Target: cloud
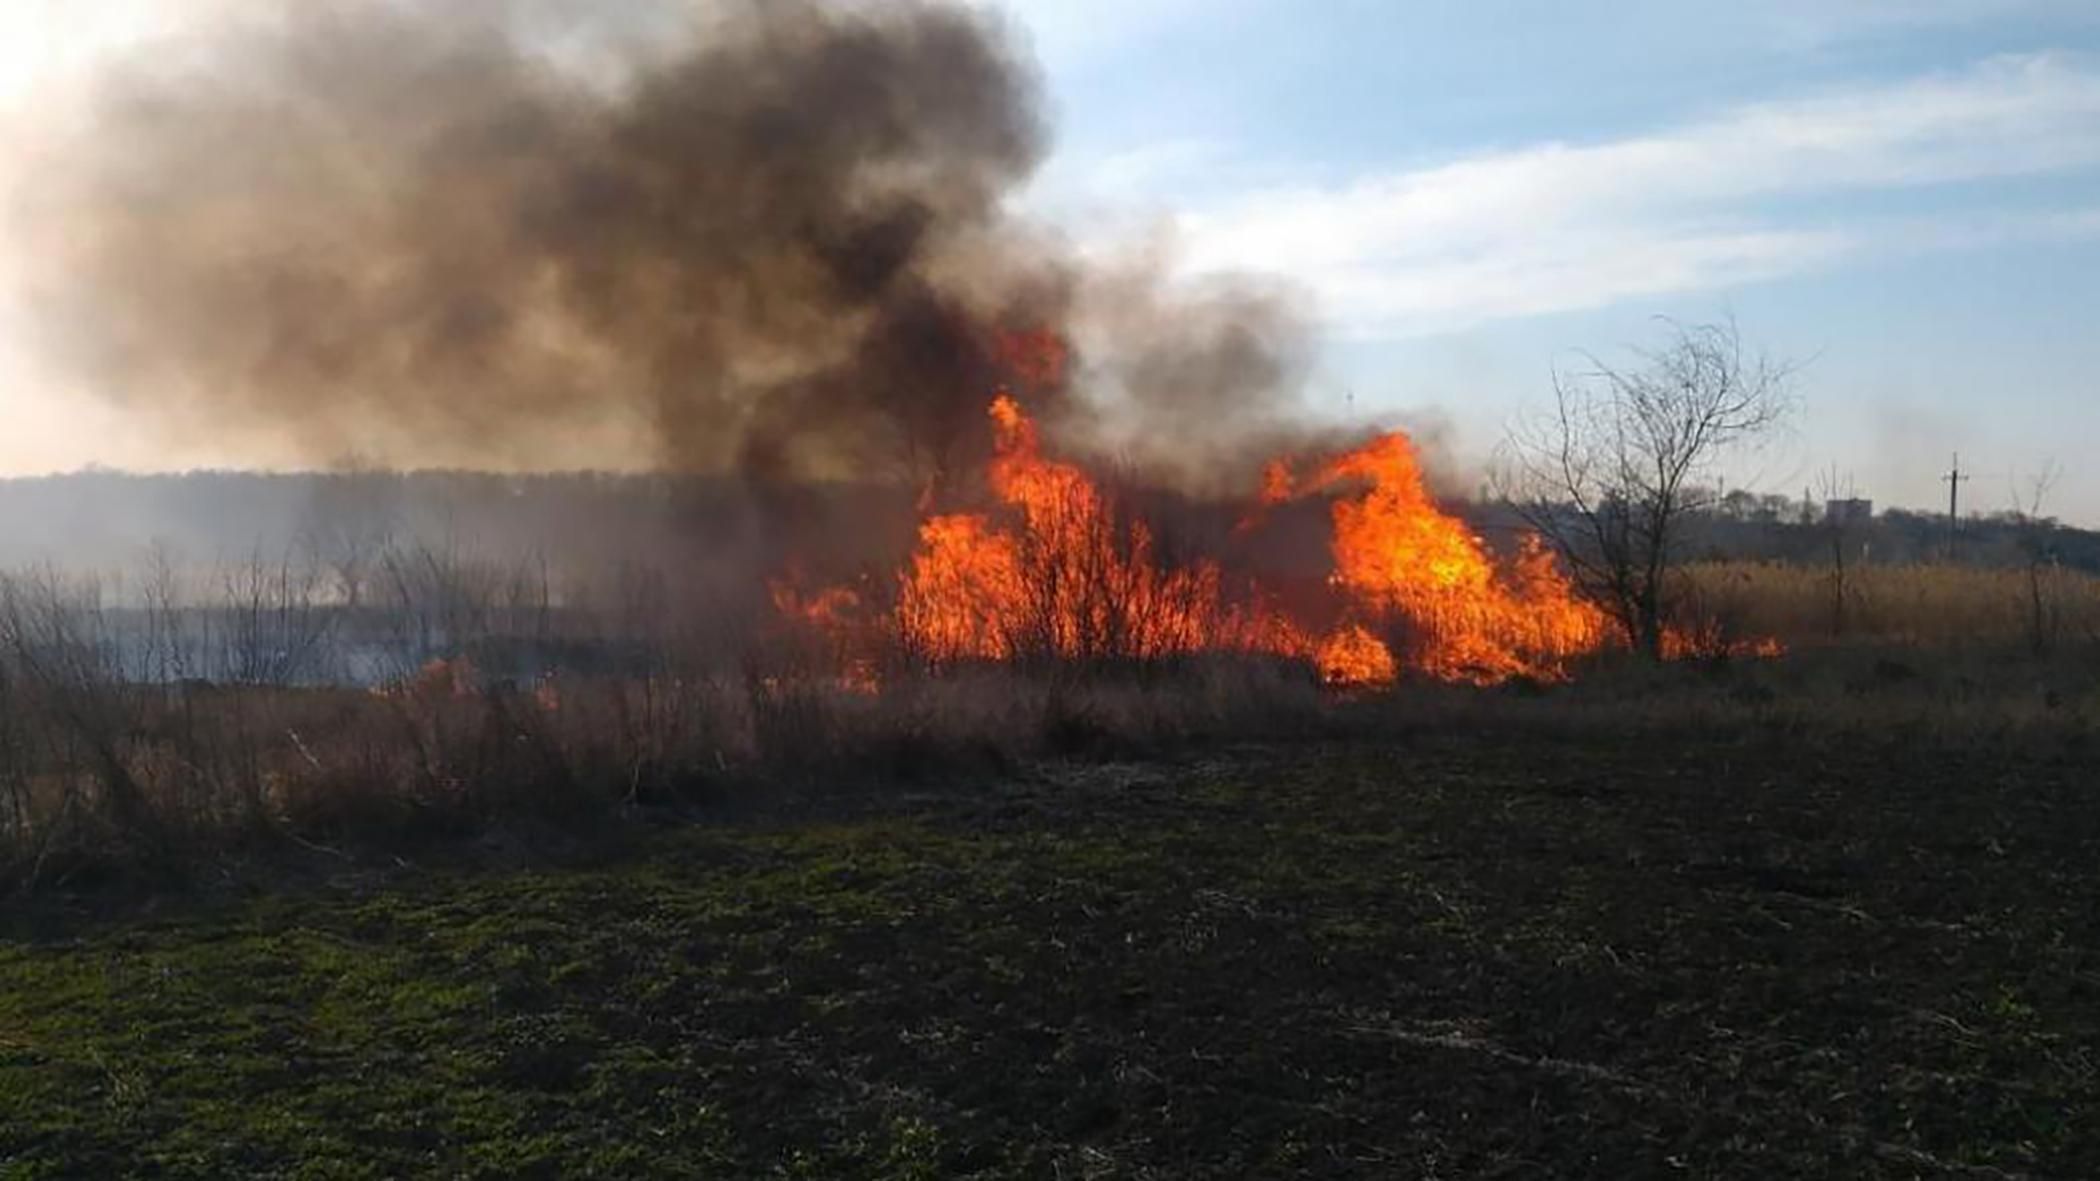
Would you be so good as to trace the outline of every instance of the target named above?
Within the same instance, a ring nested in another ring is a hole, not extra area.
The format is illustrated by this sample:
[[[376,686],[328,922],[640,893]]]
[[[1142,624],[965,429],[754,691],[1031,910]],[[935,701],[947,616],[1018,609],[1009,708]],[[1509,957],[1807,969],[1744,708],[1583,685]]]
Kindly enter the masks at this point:
[[[1853,0],[1835,4],[1825,0],[1769,0],[1765,4],[1742,6],[1735,18],[1763,25],[1772,44],[1784,47],[1813,48],[1867,38],[1882,37],[1915,29],[1933,30],[2035,19],[2058,24],[2092,23],[2096,15],[2087,0]]]
[[[1855,240],[1843,233],[1680,226],[1661,231],[1607,228],[1559,234],[1532,244],[1410,261],[1401,265],[1342,264],[1299,277],[1342,317],[1337,326],[1346,334],[1360,336],[1403,335],[1459,330],[1483,321],[1587,308],[1635,298],[1760,281],[1830,263],[1856,248]]]
[[[1950,243],[1979,237],[1968,224],[1882,223],[1863,210],[1865,194],[2091,170],[2100,164],[2100,61],[2081,55],[2056,53],[1992,59],[1958,72],[1740,107],[1671,130],[1591,144],[1547,143],[1465,157],[1432,166],[1363,175],[1337,185],[1270,186],[1215,198],[1172,220],[1187,270],[1283,270],[1316,291],[1340,331],[1357,336],[1401,336],[1444,331],[1485,320],[1601,306],[1618,300],[1729,286],[1823,267],[1862,251],[1944,238]],[[2046,235],[2089,224],[2090,213],[2060,210],[1995,217],[1985,216],[1997,235]],[[1175,192],[1221,192],[1185,174],[1211,157],[1180,150],[1162,156],[1176,165]],[[1988,192],[1965,194],[1965,217],[1973,223]],[[1128,185],[1133,169],[1109,172]]]

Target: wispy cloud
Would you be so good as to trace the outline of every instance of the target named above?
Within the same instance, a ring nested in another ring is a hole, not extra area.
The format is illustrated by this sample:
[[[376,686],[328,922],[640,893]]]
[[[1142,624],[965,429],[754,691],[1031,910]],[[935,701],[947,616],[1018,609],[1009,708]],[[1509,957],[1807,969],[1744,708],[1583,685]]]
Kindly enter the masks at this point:
[[[2100,15],[2087,0],[1850,0],[1842,4],[1824,0],[1768,0],[1764,4],[1740,6],[1731,18],[1763,27],[1770,44],[1798,49],[1819,47],[1922,29],[1948,29],[2019,20],[2041,20],[2060,25],[2091,24]]]
[[[1993,214],[1988,193],[1964,195],[1962,222],[1882,221],[1860,197],[1873,192],[2088,171],[2100,166],[2100,61],[2083,55],[2045,54],[1988,60],[1960,72],[1736,108],[1671,130],[1591,144],[1545,143],[1324,185],[1272,186],[1217,197],[1172,219],[1190,270],[1282,270],[1310,286],[1340,329],[1356,335],[1413,335],[1493,319],[1599,306],[1627,298],[1715,288],[1823,267],[1857,252],[1971,237],[1977,224],[2002,237],[2086,231],[2092,215],[2078,210]],[[1103,173],[1103,181],[1154,191],[1164,205],[1178,194],[1221,190],[1200,179],[1217,154],[1182,149]]]

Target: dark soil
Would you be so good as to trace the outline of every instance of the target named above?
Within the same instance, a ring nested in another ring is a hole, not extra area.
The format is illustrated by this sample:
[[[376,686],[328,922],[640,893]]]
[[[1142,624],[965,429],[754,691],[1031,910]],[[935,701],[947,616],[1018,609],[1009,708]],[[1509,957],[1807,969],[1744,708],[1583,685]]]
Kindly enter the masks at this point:
[[[1073,770],[821,816],[678,826],[592,865],[430,870],[63,922],[0,944],[0,1177],[350,1177],[1781,1177],[2100,1176],[2100,785],[2089,761],[2008,750],[1820,749],[1701,740],[1580,741],[1497,735],[1241,751],[1197,762]]]

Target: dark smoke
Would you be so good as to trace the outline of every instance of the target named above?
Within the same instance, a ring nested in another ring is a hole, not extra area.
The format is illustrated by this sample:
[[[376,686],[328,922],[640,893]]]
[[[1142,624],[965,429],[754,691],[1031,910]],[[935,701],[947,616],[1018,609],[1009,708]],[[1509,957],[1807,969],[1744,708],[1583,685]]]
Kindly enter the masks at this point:
[[[1155,260],[1144,259],[1091,276],[1082,298],[1083,334],[1095,349],[1086,387],[1094,400],[1073,410],[1066,429],[1098,450],[1112,452],[1157,481],[1206,495],[1245,496],[1256,486],[1258,462],[1281,452],[1326,450],[1344,441],[1338,438],[1314,439],[1293,397],[1310,368],[1311,329],[1287,289],[1249,277],[1218,278],[1168,289],[1158,281],[1163,266]]]
[[[1085,281],[1067,251],[1015,221],[1005,207],[1046,151],[1036,76],[990,16],[952,4],[723,0],[703,5],[492,2],[408,5],[376,1],[287,5],[297,13],[197,33],[184,53],[128,63],[101,81],[91,133],[61,152],[33,188],[20,235],[31,247],[32,296],[61,360],[103,395],[181,428],[287,435],[317,460],[353,452],[388,462],[455,461],[572,468],[630,465],[771,475],[931,478],[982,441],[984,400],[999,379],[998,332],[1043,326],[1061,332]],[[1237,421],[1271,428],[1302,367],[1302,335],[1284,300],[1212,294],[1178,307],[1148,275],[1116,298],[1136,309],[1103,359],[1115,406],[1168,473],[1217,472]],[[627,454],[574,453],[572,439],[605,430],[637,441]],[[556,51],[574,44],[626,47],[579,59]],[[1157,444],[1192,423],[1185,453]],[[610,36],[623,21],[655,30],[651,37]]]

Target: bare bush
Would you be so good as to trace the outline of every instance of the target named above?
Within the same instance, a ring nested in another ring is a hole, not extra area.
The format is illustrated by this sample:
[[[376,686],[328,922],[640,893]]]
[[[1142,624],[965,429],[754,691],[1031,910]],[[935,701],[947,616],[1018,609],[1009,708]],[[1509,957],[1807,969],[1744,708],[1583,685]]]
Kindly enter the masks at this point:
[[[1672,579],[1685,519],[1718,503],[1705,478],[1719,457],[1765,434],[1790,414],[1789,364],[1745,354],[1733,323],[1682,326],[1668,321],[1670,338],[1659,350],[1637,350],[1633,367],[1618,367],[1589,355],[1585,372],[1555,372],[1552,410],[1514,429],[1504,447],[1496,479],[1529,526],[1552,543],[1584,591],[1611,616],[1637,650],[1661,657],[1675,592]]]
[[[2063,623],[2058,591],[2062,572],[2056,560],[2054,537],[2056,522],[2041,511],[2060,472],[2052,461],[2030,478],[2024,488],[2014,487],[2014,515],[2026,589],[2028,636],[2031,648],[2037,655],[2045,653],[2057,642]]]
[[[9,744],[18,763],[8,776],[23,784],[22,813],[30,824],[40,809],[51,815],[54,826],[76,821],[99,823],[110,838],[138,846],[151,857],[164,852],[169,834],[133,768],[134,745],[141,697],[127,690],[98,582],[91,580],[68,581],[52,570],[0,581],[0,657],[5,663],[17,738]],[[48,799],[36,799],[40,785]]]
[[[217,638],[217,679],[245,685],[283,686],[327,678],[328,638],[339,619],[339,611],[322,599],[326,573],[315,560],[296,564],[289,553],[268,561],[257,551],[244,562],[223,571],[220,592],[221,624]]]

